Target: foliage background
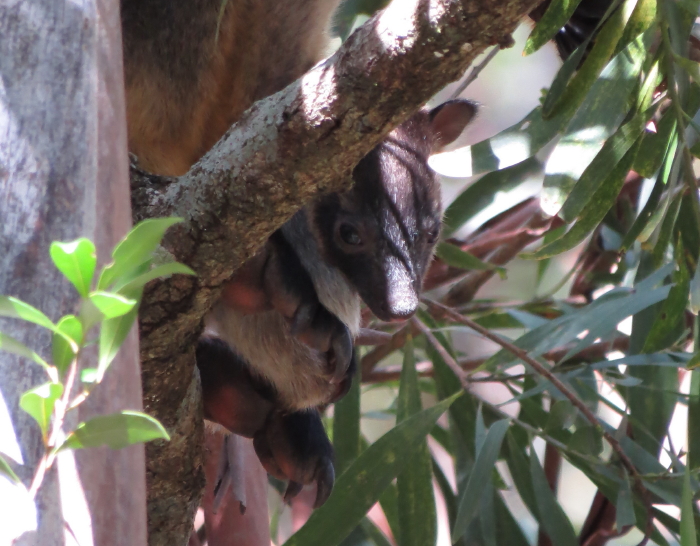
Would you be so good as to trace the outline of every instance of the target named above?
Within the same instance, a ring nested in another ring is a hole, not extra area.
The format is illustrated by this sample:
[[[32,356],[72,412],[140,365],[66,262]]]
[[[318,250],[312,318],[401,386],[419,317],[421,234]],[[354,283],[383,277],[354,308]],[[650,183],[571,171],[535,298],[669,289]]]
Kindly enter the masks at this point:
[[[375,499],[379,501],[342,544],[556,544],[636,544],[647,530],[653,544],[695,544],[696,440],[698,382],[694,341],[700,220],[693,151],[697,136],[693,125],[699,104],[693,38],[687,43],[698,2],[639,1],[613,2],[595,44],[574,77],[578,56],[557,73],[561,64],[551,43],[523,59],[523,47],[533,49],[562,26],[579,2],[555,1],[526,44],[532,25],[520,27],[514,48],[500,52],[462,96],[481,103],[480,118],[457,145],[473,145],[434,157],[431,165],[442,174],[447,226],[445,235],[480,259],[506,267],[503,275],[455,273],[459,266],[486,267],[467,255],[441,250],[428,285],[452,266],[453,281],[426,294],[429,299],[440,299],[495,333],[513,340],[560,378],[571,394],[596,415],[594,424],[548,380],[471,329],[427,312],[405,328],[373,323],[394,335],[395,350],[365,350],[361,389],[325,413],[329,431],[334,436],[342,485],[354,479],[355,488],[340,492],[288,541],[303,520],[303,498],[287,509],[272,486],[270,497],[273,537],[289,544],[329,544],[337,522],[351,517],[348,510],[371,491],[357,455],[395,427],[416,405],[418,390],[423,409],[464,386],[466,392],[437,423],[422,451],[413,455],[399,444],[371,452],[374,458],[390,452],[407,459],[405,472]],[[372,11],[371,2],[348,2],[339,24],[340,35]],[[630,470],[602,437],[603,428],[614,437],[634,467]],[[560,217],[551,221],[529,197],[542,198],[545,210]],[[435,97],[437,104],[452,95],[457,83]],[[448,291],[456,279],[473,291]],[[518,122],[543,102],[527,124]],[[512,418],[506,434],[502,429],[503,417]],[[418,369],[422,377],[414,383],[411,370]],[[406,346],[408,330],[415,338]]]

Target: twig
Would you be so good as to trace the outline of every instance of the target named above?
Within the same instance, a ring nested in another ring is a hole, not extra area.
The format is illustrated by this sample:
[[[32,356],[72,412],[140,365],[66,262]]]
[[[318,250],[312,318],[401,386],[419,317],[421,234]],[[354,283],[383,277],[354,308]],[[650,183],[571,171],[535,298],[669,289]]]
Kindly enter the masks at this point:
[[[644,485],[641,476],[632,462],[626,454],[618,440],[602,426],[593,412],[554,374],[539,362],[528,355],[526,351],[499,336],[494,334],[466,316],[462,316],[450,308],[437,302],[424,298],[423,302],[427,304],[431,313],[441,316],[446,316],[456,322],[466,325],[486,338],[502,347],[532,367],[535,371],[554,385],[582,414],[600,434],[604,437],[629,473],[633,478],[637,488],[647,509],[647,521],[644,533],[644,538],[638,546],[644,546],[647,542],[653,528],[653,520],[650,515],[651,502],[650,493]]]
[[[602,342],[594,344],[573,355],[569,360],[588,361],[602,358],[611,351],[625,351],[629,346],[629,337],[622,335],[609,342]],[[378,383],[400,379],[401,365],[392,365],[378,369],[374,369],[362,376],[362,383]],[[484,382],[508,382],[525,378],[528,374],[505,375],[491,375],[483,377],[469,377],[469,383]],[[553,362],[559,361],[570,352],[571,344],[548,352],[542,355],[545,360]],[[488,359],[484,358],[466,359],[456,361],[464,371],[474,370],[483,364]],[[430,362],[418,362],[416,366],[419,377],[433,377],[434,370]]]
[[[64,385],[64,390],[60,399],[55,402],[54,409],[54,418],[51,433],[46,443],[46,450],[38,464],[29,491],[30,498],[34,499],[42,483],[46,473],[51,467],[56,457],[55,447],[63,427],[63,423],[70,404],[70,395],[77,375],[78,363],[78,356],[76,356],[71,363]]]
[[[459,379],[462,386],[466,388],[468,381],[467,375],[457,362],[447,351],[441,343],[436,338],[429,328],[418,319],[419,318],[414,317],[411,322],[415,325],[417,329],[421,332],[440,355],[441,357]]]
[[[494,46],[481,63],[473,67],[469,74],[451,95],[450,99],[456,99],[469,85],[475,81],[479,74],[490,62],[501,49],[499,45]]]

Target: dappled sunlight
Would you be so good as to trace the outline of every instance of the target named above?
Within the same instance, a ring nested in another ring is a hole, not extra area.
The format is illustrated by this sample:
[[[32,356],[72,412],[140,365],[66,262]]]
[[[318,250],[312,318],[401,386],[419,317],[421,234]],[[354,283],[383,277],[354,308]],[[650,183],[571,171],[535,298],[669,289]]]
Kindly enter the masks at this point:
[[[72,532],[66,532],[65,541],[66,546],[90,546],[94,545],[91,515],[80,475],[78,471],[74,451],[64,450],[57,455],[57,465],[60,487],[60,494],[63,517]]]

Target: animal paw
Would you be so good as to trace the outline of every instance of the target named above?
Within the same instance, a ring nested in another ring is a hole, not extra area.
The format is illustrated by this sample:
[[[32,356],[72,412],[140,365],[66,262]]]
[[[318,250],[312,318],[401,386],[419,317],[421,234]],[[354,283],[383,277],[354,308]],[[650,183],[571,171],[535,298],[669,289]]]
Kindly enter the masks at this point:
[[[333,462],[333,449],[323,427],[318,410],[312,409],[292,413],[272,412],[264,428],[255,436],[253,441],[255,450],[266,471],[279,479],[289,480],[284,500],[288,500],[299,493],[303,485],[317,484],[317,493],[314,507],[318,507],[325,503],[331,493],[335,477]]]
[[[353,356],[353,342],[351,334],[347,326],[320,303],[311,302],[301,304],[297,310],[291,322],[290,333],[300,341],[326,358],[326,370],[332,383],[340,383],[345,380],[351,367]]]

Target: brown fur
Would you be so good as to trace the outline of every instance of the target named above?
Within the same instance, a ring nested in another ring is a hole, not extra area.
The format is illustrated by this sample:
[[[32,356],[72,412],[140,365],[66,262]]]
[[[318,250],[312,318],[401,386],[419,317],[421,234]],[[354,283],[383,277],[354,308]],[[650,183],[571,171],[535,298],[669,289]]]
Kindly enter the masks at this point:
[[[129,150],[137,156],[141,167],[151,172],[164,175],[182,175],[213,145],[253,102],[277,91],[299,77],[325,55],[328,43],[327,30],[338,0],[121,0],[125,62],[128,138]],[[217,37],[217,22],[223,1],[225,5]]]

